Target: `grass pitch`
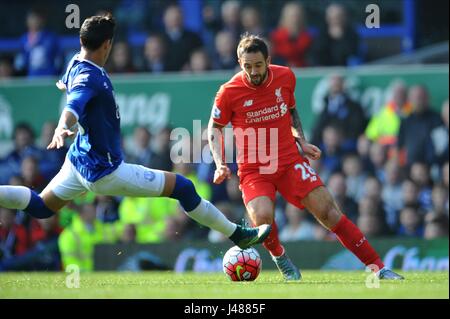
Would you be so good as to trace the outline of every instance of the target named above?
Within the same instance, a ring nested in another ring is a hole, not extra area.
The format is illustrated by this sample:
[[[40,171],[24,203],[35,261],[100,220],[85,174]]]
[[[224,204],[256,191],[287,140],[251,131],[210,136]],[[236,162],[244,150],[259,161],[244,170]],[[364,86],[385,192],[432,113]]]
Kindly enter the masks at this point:
[[[374,298],[379,299],[402,298],[449,298],[449,272],[403,272],[407,280],[401,281],[380,281],[380,288],[368,288],[365,283],[369,274],[362,271],[356,272],[324,271],[302,271],[303,280],[299,282],[284,282],[279,272],[263,271],[257,280],[253,282],[231,282],[221,273],[212,273],[208,274],[190,273],[177,274],[172,272],[116,273],[103,272],[80,274],[80,288],[66,288],[66,273],[0,273],[0,299],[9,298],[84,298],[88,299],[103,298],[156,298],[219,299],[236,298],[243,299],[276,298],[291,299],[314,298],[344,298],[359,299]]]

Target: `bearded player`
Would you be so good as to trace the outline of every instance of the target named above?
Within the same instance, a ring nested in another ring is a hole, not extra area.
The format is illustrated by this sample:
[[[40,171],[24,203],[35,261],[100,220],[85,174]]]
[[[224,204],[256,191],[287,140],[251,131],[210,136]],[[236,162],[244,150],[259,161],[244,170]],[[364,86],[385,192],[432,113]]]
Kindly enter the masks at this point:
[[[310,166],[308,158],[317,161],[322,154],[319,148],[306,141],[297,111],[294,94],[296,82],[295,76],[289,68],[271,64],[266,43],[258,36],[246,34],[242,37],[237,49],[239,63],[242,70],[229,81],[221,86],[216,96],[209,124],[209,142],[216,166],[214,183],[219,184],[232,176],[225,159],[223,129],[231,121],[238,151],[238,173],[244,202],[251,222],[255,225],[272,224],[271,232],[263,244],[286,280],[301,280],[301,274],[297,267],[293,264],[279,240],[277,227],[274,221],[274,204],[277,191],[290,203],[301,209],[306,208],[326,228],[334,233],[342,244],[358,257],[360,261],[371,268],[380,279],[403,279],[403,277],[386,268],[379,256],[359,229],[342,212],[322,182],[320,178]],[[301,149],[301,155],[297,142]]]

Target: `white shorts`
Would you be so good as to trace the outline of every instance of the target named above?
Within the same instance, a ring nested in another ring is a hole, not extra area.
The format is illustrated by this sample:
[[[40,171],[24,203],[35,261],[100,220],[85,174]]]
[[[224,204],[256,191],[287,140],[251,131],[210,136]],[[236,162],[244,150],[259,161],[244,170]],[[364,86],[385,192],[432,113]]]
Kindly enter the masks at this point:
[[[136,197],[156,197],[161,195],[163,191],[165,182],[165,176],[163,171],[150,169],[140,165],[129,164],[122,162],[115,171],[93,183],[86,180],[80,175],[67,157],[60,171],[52,180],[45,189],[44,192],[50,190],[59,198],[66,201],[72,200],[88,190],[100,195]]]

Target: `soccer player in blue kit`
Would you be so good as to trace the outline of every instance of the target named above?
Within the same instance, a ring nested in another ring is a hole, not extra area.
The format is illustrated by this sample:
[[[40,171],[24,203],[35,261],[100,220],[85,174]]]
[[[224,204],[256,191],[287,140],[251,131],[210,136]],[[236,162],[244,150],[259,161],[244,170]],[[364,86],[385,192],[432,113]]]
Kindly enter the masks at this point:
[[[60,120],[48,149],[60,149],[64,144],[65,138],[76,134],[70,129],[78,123],[78,132],[60,171],[44,190],[39,195],[29,188],[21,186],[0,186],[0,206],[11,209],[20,209],[39,219],[49,218],[76,197],[89,190],[98,194],[113,196],[148,197],[162,196],[177,199],[189,217],[201,224],[222,233],[242,249],[263,242],[270,232],[271,226],[266,224],[254,228],[244,227],[231,222],[213,205],[198,195],[192,182],[181,175],[148,168],[138,165],[124,163],[121,148],[120,123],[120,111],[115,101],[112,83],[103,67],[110,53],[114,36],[115,22],[110,14],[103,16],[93,16],[84,21],[80,30],[80,38],[81,50],[70,62],[62,79],[57,84],[58,88],[67,92],[67,104],[61,115]]]

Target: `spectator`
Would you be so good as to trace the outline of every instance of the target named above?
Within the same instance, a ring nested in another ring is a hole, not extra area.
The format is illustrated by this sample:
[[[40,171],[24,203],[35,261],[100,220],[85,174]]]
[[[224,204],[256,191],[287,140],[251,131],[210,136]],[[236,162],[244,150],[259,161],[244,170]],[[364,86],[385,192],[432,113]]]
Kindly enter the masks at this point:
[[[214,1],[206,4],[203,9],[203,21],[207,34],[214,36],[220,31],[231,32],[233,39],[233,41],[237,41],[242,31],[240,23],[240,13],[241,5],[239,1],[235,0],[226,0],[221,3]],[[219,14],[216,12],[220,12]]]
[[[370,198],[374,200],[382,207],[382,195],[381,197],[382,191],[382,186],[380,182],[377,178],[373,176],[370,176],[365,180],[364,185],[364,196]]]
[[[449,160],[449,100],[447,99],[443,104],[441,112],[441,118],[443,124],[433,129],[431,133],[431,139],[435,156],[438,164],[441,165]]]
[[[221,31],[216,34],[215,40],[215,48],[216,56],[213,62],[213,69],[230,70],[234,70],[238,67],[236,51],[236,42],[231,32],[227,31]]]
[[[122,236],[121,234],[120,242],[126,244],[137,243],[137,232],[136,225],[134,224],[126,224],[123,229]]]
[[[432,204],[431,195],[432,184],[430,176],[430,172],[428,166],[424,163],[417,162],[412,164],[410,171],[410,177],[419,188],[418,200],[421,207],[426,211],[432,208]]]
[[[64,229],[58,240],[58,244],[64,269],[69,265],[77,265],[81,271],[90,271],[94,270],[94,248],[96,244],[105,243],[113,243],[117,241],[119,237],[114,228],[114,224],[104,224],[96,219],[96,207],[94,202],[89,204],[83,204],[80,211],[79,216],[75,216],[70,226]]]
[[[187,69],[188,70],[193,73],[200,73],[205,72],[211,69],[211,64],[210,59],[207,53],[204,49],[195,49],[191,54],[189,59],[189,63]]]
[[[400,158],[402,162],[411,165],[415,162],[424,162],[428,164],[434,163],[437,159],[433,155],[433,150],[430,136],[433,129],[439,127],[442,123],[438,114],[430,109],[428,93],[425,87],[420,85],[416,85],[411,88],[408,93],[409,100],[412,105],[412,113],[406,118],[401,121],[398,138],[398,148],[400,152]]]
[[[156,12],[154,2],[156,3],[156,1],[140,1],[126,0],[121,0],[117,5],[114,11],[114,16],[117,22],[117,26],[118,30],[117,34],[128,34],[132,32],[141,32],[145,31],[149,27],[151,27],[152,19]]]
[[[160,35],[154,34],[147,37],[145,44],[144,51],[144,55],[145,59],[144,66],[146,71],[154,73],[159,73],[163,72],[168,71],[168,68],[166,58],[166,45],[163,39]]]
[[[449,163],[447,160],[442,167],[442,181],[444,186],[445,186],[448,192],[449,189]]]
[[[383,183],[385,182],[385,175],[384,166],[386,161],[387,155],[387,150],[383,145],[379,144],[375,142],[371,144],[370,149],[370,162],[372,165],[371,171],[378,179],[380,181]]]
[[[391,229],[396,229],[398,222],[398,214],[400,210],[403,206],[402,193],[402,188],[400,172],[400,167],[396,161],[393,159],[388,161],[385,165],[385,182],[383,186],[382,195],[382,199],[384,204],[384,208],[386,212],[386,220]]]
[[[383,225],[383,221],[380,216],[376,215],[360,215],[357,220],[357,225],[361,231],[362,232],[368,237],[378,237],[386,235]]]
[[[419,192],[419,188],[417,184],[413,181],[410,179],[406,179],[402,184],[402,197],[403,207],[408,206],[418,206],[419,204],[418,198]]]
[[[114,44],[112,50],[111,57],[109,60],[110,62],[108,66],[108,73],[134,73],[136,70],[133,64],[130,47],[127,42],[123,41],[119,41]]]
[[[251,34],[258,35],[265,38],[265,33],[264,26],[262,22],[261,14],[257,7],[253,6],[245,6],[240,13],[240,17],[241,23],[243,30],[243,32],[247,32]]]
[[[316,65],[329,66],[345,66],[359,63],[360,57],[358,57],[359,51],[359,38],[356,32],[347,20],[347,16],[344,7],[340,4],[330,4],[326,10],[326,27],[321,29],[318,36],[315,40],[315,51],[314,56]]]
[[[96,208],[96,218],[100,221],[104,223],[113,223],[119,220],[119,207],[120,201],[116,197],[110,196],[100,195],[96,195],[96,199],[97,203]]]
[[[0,270],[2,270],[2,265],[6,260],[25,253],[29,249],[28,242],[29,242],[26,228],[23,225],[15,223],[16,211],[0,207]]]
[[[343,163],[343,171],[346,177],[347,195],[355,201],[358,202],[362,197],[364,193],[364,184],[367,177],[366,176],[362,169],[362,165],[361,161],[357,155],[352,154],[345,157]]]
[[[342,134],[341,130],[337,127],[331,125],[326,127],[323,132],[323,143],[320,147],[322,151],[321,162],[321,179],[327,180],[329,176],[335,172],[340,170],[342,165],[342,158],[345,154],[341,148],[342,142]]]
[[[177,202],[172,200],[172,199],[159,197],[149,198],[138,198],[126,197],[120,204],[119,208],[120,222],[123,228],[130,227],[127,225],[135,225],[136,231],[136,243],[155,243],[162,242],[165,237],[165,230],[168,225],[168,221],[169,217],[178,214]]]
[[[58,238],[62,230],[63,229],[59,227],[57,215],[50,218],[37,220],[38,219],[31,219],[29,230],[30,238],[30,249],[26,255],[27,262],[26,263],[28,269],[33,270],[50,271],[49,270],[57,271],[61,270],[61,259],[58,247]]]
[[[11,58],[6,56],[2,56],[1,58],[0,56],[0,81],[5,79],[9,79],[13,77],[14,75],[14,70],[13,63]]]
[[[356,202],[345,194],[347,190],[345,177],[341,172],[337,172],[332,174],[328,181],[328,187],[330,191],[334,197],[338,205],[344,212],[349,219],[355,222],[358,214],[358,208]]]
[[[182,212],[180,208],[178,208],[179,213],[169,217],[167,220],[167,224],[164,230],[164,235],[165,241],[174,242],[179,242],[186,239],[193,238],[198,238],[206,235],[198,230],[202,229],[199,227],[195,227],[195,225],[189,222],[188,216]],[[207,237],[208,232],[206,232]]]
[[[0,164],[0,184],[6,184],[10,177],[14,175],[19,175],[21,170],[21,165],[22,161],[25,157],[32,156],[37,159],[41,159],[42,153],[34,144],[35,136],[33,130],[29,124],[25,123],[20,123],[15,126],[13,137],[14,141],[14,147],[13,151],[8,154],[2,164]]]
[[[30,156],[23,159],[21,166],[21,175],[24,181],[24,185],[34,190],[38,193],[44,190],[48,182],[40,172],[37,160],[34,157]]]
[[[379,213],[383,211],[379,210],[382,208],[378,200],[369,196],[365,196],[361,198],[361,199],[358,203],[358,208],[359,216],[374,215],[382,215]]]
[[[221,27],[221,31],[226,31],[231,32],[236,40],[237,40],[242,32],[242,28],[240,22],[240,14],[241,6],[239,1],[235,0],[227,0],[222,3],[221,10],[221,21],[222,19]]]
[[[151,135],[146,127],[141,126],[136,128],[135,128],[131,145],[128,148],[127,153],[128,159],[126,160],[132,163],[149,167],[153,155],[153,151],[151,149],[150,143],[151,139]]]
[[[272,57],[275,63],[285,64],[291,67],[302,67],[307,66],[307,55],[312,43],[312,37],[306,29],[305,23],[304,10],[302,5],[296,2],[289,2],[284,5],[282,10],[278,28],[271,33],[270,38],[272,45]]]
[[[306,240],[311,240],[315,238],[315,234],[314,227],[313,223],[308,220],[307,221],[308,213],[303,210],[301,210],[293,205],[287,203],[286,210],[286,215],[288,222],[282,229],[279,236],[280,240],[285,242],[289,241]]]
[[[384,210],[383,205],[380,199],[372,195],[365,195],[358,203],[358,209],[359,213],[357,223],[366,222],[369,220],[375,220],[372,218],[376,218],[375,224],[373,230],[371,227],[372,236],[378,236],[391,234],[386,221],[386,215]],[[360,217],[372,217],[369,219],[365,219],[361,220]],[[368,225],[365,225],[365,229],[369,227]]]
[[[356,150],[356,142],[358,137],[363,133],[366,126],[366,121],[363,109],[360,105],[349,97],[345,91],[344,86],[344,79],[341,75],[335,74],[329,78],[329,92],[325,99],[325,107],[318,119],[313,131],[313,144],[320,145],[321,135],[325,127],[330,125],[334,125],[340,128],[343,133],[343,143],[342,148],[345,150]]]
[[[402,83],[395,83],[392,89],[391,97],[387,103],[383,106],[379,112],[372,116],[365,131],[365,135],[372,141],[385,146],[395,146],[397,143],[397,137],[400,125],[401,119],[407,117],[411,112],[411,105],[407,100],[407,87]]]
[[[372,143],[371,142],[371,141],[363,134],[358,137],[357,142],[356,149],[357,147],[357,152],[363,164],[363,170],[368,172],[372,172],[373,170],[373,165],[370,158],[370,151]]]
[[[183,69],[188,62],[190,56],[194,50],[202,46],[202,42],[198,35],[193,32],[184,29],[183,22],[183,16],[180,7],[176,5],[170,5],[166,10],[164,14],[164,22],[165,34],[164,34],[167,46],[166,56],[167,58],[167,71],[179,71]]]
[[[172,171],[173,167],[173,163],[170,156],[171,141],[170,138],[171,129],[169,127],[165,127],[158,132],[153,137],[151,144],[153,155],[150,162],[149,167],[154,169],[158,169],[168,171]]]
[[[429,213],[425,218],[425,223],[424,238],[429,239],[444,238],[449,236],[449,220],[448,215],[439,214],[435,213]]]
[[[427,214],[431,213],[447,215],[448,217],[449,213],[449,198],[448,191],[444,185],[440,184],[435,184],[432,191],[432,210]]]
[[[424,234],[424,227],[422,221],[422,217],[419,211],[418,206],[410,205],[404,207],[401,211],[400,216],[400,226],[398,230],[397,235],[402,236],[413,237],[417,237],[421,238]]]
[[[51,143],[57,124],[51,121],[49,121],[44,123],[41,132],[41,136],[40,140],[38,144],[42,151],[42,158],[39,164],[40,171],[46,180],[51,180],[58,172],[62,166],[64,162],[68,148],[64,146],[59,149],[46,150],[47,146]]]
[[[26,22],[28,31],[21,39],[22,49],[20,53],[16,56],[15,65],[16,69],[22,74],[26,74],[30,77],[50,75],[56,75],[60,71],[62,59],[57,36],[52,32],[45,30],[45,19],[43,13],[37,10],[33,10],[28,13]]]

